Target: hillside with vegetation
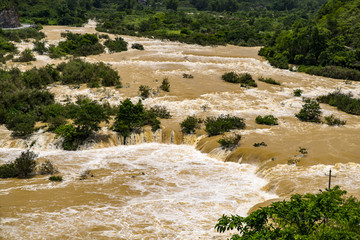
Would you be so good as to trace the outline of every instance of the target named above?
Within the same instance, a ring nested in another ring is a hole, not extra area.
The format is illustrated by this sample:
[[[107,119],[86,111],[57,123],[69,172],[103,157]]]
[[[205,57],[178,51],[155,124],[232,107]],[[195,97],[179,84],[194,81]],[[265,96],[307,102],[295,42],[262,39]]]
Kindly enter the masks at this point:
[[[272,65],[282,68],[288,68],[288,64],[301,65],[298,70],[312,74],[335,78],[339,78],[353,80],[360,80],[360,63],[360,42],[359,25],[360,11],[359,7],[360,1],[356,0],[349,1],[343,0],[331,0],[322,6],[313,18],[308,20],[298,19],[289,30],[280,31],[275,34],[272,41],[267,42],[266,47],[261,50],[260,54],[266,57]]]

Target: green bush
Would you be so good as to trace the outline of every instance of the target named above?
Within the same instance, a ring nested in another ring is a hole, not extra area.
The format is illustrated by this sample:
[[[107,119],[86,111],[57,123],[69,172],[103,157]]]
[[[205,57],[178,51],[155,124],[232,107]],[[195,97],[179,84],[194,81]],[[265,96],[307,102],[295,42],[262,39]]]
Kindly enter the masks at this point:
[[[45,42],[43,41],[36,41],[35,40],[34,45],[33,51],[37,52],[38,54],[42,55],[48,51],[48,50],[45,45]]]
[[[231,150],[235,148],[239,145],[239,141],[240,141],[242,136],[239,134],[226,134],[228,135],[224,135],[218,142],[222,147],[223,149],[227,149]]]
[[[194,76],[190,74],[184,73],[183,76],[183,78],[187,78],[190,79],[194,78]]]
[[[323,66],[325,67],[319,66],[300,66],[298,70],[298,71],[308,73],[308,74],[322,76],[332,78],[349,80],[360,81],[360,71],[355,69],[351,69],[338,66]]]
[[[338,118],[337,118],[332,114],[328,116],[325,116],[324,118],[326,122],[329,126],[333,126],[337,125],[338,126],[345,125],[346,123],[346,121],[341,120]]]
[[[169,78],[164,78],[160,87],[160,89],[161,89],[166,92],[169,92],[170,90],[170,83],[168,79]]]
[[[256,87],[257,85],[250,74],[248,73],[238,74],[234,72],[227,72],[222,75],[222,79],[227,82],[236,83],[240,83],[243,85],[249,86]]]
[[[257,116],[256,118],[256,122],[257,124],[272,125],[278,125],[278,119],[272,115],[267,115],[263,117],[261,116]]]
[[[147,111],[140,100],[135,106],[129,98],[121,102],[115,120],[115,121],[112,127],[113,130],[120,133],[122,136],[127,137],[133,132],[140,132],[143,126],[148,125],[152,126],[152,130],[154,131],[160,127],[160,122],[157,118],[155,112]]]
[[[13,112],[9,112],[6,116],[6,122],[5,126],[10,130],[12,131],[12,136],[15,137],[27,137],[33,133],[35,129],[34,129],[36,117],[33,113],[23,113],[19,111],[11,111]]]
[[[32,51],[33,50],[27,49],[26,49],[22,52],[21,52],[20,56],[12,61],[16,62],[25,62],[36,61],[36,59]]]
[[[294,91],[293,89],[293,93],[295,97],[300,97],[302,94],[303,90],[299,89],[295,89]]]
[[[194,116],[188,116],[187,118],[180,123],[181,131],[186,134],[191,134],[195,133],[195,130],[200,128],[200,124],[202,121],[202,120]]]
[[[27,151],[21,153],[21,154],[19,157],[15,159],[14,164],[15,170],[16,168],[17,177],[24,178],[26,178],[33,174],[36,166],[36,162],[35,159],[36,159],[38,155],[31,151],[27,150]]]
[[[233,129],[244,129],[246,125],[245,124],[244,119],[239,117],[227,115],[221,115],[217,117],[207,117],[206,121],[205,122],[205,130],[209,135],[210,136],[218,135]]]
[[[270,84],[275,85],[281,85],[280,83],[275,80],[271,78],[265,78],[261,77],[257,80]]]
[[[144,49],[143,45],[138,43],[133,43],[135,44],[132,44],[131,48],[134,49],[140,50],[144,50]]]
[[[122,38],[120,37],[116,37],[115,40],[113,40],[109,39],[104,42],[104,45],[108,48],[110,52],[120,52],[129,50],[127,48],[128,43]]]
[[[63,181],[63,180],[62,176],[58,176],[52,175],[54,176],[50,176],[49,179],[50,181],[54,181],[59,182]]]
[[[230,239],[312,239],[347,239],[351,240],[360,239],[358,226],[360,213],[359,212],[360,202],[353,197],[345,197],[346,191],[342,191],[338,186],[315,194],[293,194],[290,199],[276,202],[266,207],[262,207],[251,213],[246,217],[235,215],[228,216],[224,215],[218,219],[215,229],[219,232],[223,232],[236,229],[239,234],[234,234]]]
[[[268,145],[264,142],[259,142],[261,143],[254,143],[253,145],[254,147],[258,147],[262,146],[266,147]]]
[[[299,119],[299,120],[309,122],[320,122],[321,111],[319,103],[315,100],[311,99],[307,99],[306,98],[305,103],[299,113],[294,115]]]
[[[0,178],[13,178],[17,177],[17,172],[15,167],[15,163],[14,162],[11,162],[7,163],[0,165]]]
[[[327,94],[327,95],[320,96],[316,99],[321,103],[325,103],[336,107],[340,110],[350,114],[356,115],[360,115],[360,99],[355,98],[354,99],[352,94],[351,93],[347,94],[342,93],[339,91],[335,91],[335,92]]]
[[[146,99],[146,98],[150,97],[150,92],[151,88],[149,86],[141,85],[140,84],[139,89],[140,95],[142,99]]]

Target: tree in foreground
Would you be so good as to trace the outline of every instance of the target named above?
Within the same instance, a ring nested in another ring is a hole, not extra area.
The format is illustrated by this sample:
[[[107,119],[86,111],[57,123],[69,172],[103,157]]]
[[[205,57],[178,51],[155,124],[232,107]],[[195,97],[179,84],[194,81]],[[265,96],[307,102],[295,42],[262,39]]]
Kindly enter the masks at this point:
[[[321,191],[316,194],[304,194],[306,195],[296,194],[292,195],[289,201],[283,201],[272,203],[270,206],[261,208],[253,212],[248,217],[243,217],[236,215],[228,216],[224,215],[218,219],[215,229],[220,232],[236,229],[240,233],[232,235],[231,240],[242,239],[314,239],[338,240],[342,239],[351,240],[360,239],[360,202],[354,197],[345,198],[346,191],[341,190],[339,186],[336,186],[329,190]]]
[[[299,120],[309,122],[320,122],[321,113],[321,109],[319,103],[315,100],[311,99],[307,99],[306,98],[305,103],[299,113],[294,115],[299,119]]]

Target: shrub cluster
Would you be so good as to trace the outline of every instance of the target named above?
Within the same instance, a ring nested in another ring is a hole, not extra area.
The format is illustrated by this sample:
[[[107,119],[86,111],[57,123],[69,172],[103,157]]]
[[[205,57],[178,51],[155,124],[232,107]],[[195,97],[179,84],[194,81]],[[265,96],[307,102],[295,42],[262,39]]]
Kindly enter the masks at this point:
[[[336,107],[340,110],[350,114],[356,115],[360,115],[360,99],[355,98],[354,99],[352,94],[350,93],[346,94],[342,93],[339,91],[335,91],[335,92],[327,94],[327,95],[320,96],[316,99],[321,103],[325,103]]]
[[[160,87],[160,89],[166,92],[170,92],[170,83],[168,79],[169,78],[164,78]]]
[[[109,86],[122,87],[118,73],[114,70],[108,65],[104,64],[103,62],[97,63],[89,63],[79,59],[74,59],[66,63],[64,62],[58,65],[57,70],[62,73],[61,80],[62,84],[76,84],[87,83],[88,87],[97,87],[104,86],[108,87]]]
[[[165,106],[163,106],[155,105],[155,106],[150,108],[148,111],[152,114],[153,114],[157,117],[161,119],[169,119],[173,116],[171,114]]]
[[[152,130],[155,131],[160,128],[160,122],[157,118],[157,116],[154,111],[150,111],[145,109],[141,101],[140,100],[137,104],[133,104],[129,98],[121,102],[115,120],[115,121],[112,127],[113,130],[119,132],[122,136],[127,137],[133,132],[140,132],[145,125],[149,125],[152,126]]]
[[[183,78],[187,78],[190,79],[194,78],[194,76],[190,74],[184,73],[183,76]]]
[[[326,124],[328,124],[330,126],[338,126],[345,125],[346,123],[346,121],[341,120],[338,118],[337,118],[332,114],[328,116],[326,116],[324,117]]]
[[[36,61],[36,59],[32,51],[33,50],[27,49],[26,49],[22,52],[21,52],[19,57],[13,60],[15,62],[25,62]]]
[[[262,146],[266,147],[268,145],[264,142],[259,142],[261,143],[254,143],[253,145],[254,147],[258,147]]]
[[[140,84],[139,89],[140,95],[142,99],[145,99],[150,97],[150,92],[151,88],[149,86],[141,85]]]
[[[207,117],[206,121],[205,122],[205,130],[209,135],[210,136],[218,135],[233,129],[244,129],[246,125],[245,124],[244,119],[239,117],[227,115],[221,115],[217,117]]]
[[[52,175],[54,176],[50,176],[49,179],[51,181],[59,182],[63,181],[63,180],[62,176],[60,176]]]
[[[38,155],[28,150],[29,151],[22,152],[20,156],[13,161],[2,165],[0,165],[0,178],[12,178],[16,177],[21,178],[27,178],[33,174],[34,174],[36,163],[35,159],[36,159]]]
[[[303,90],[299,89],[295,89],[294,91],[293,89],[293,95],[296,97],[300,97],[302,94]]]
[[[95,55],[100,54],[104,52],[104,48],[102,44],[100,44],[97,35],[93,34],[85,34],[83,35],[79,34],[75,34],[70,32],[68,33],[61,33],[61,37],[66,37],[66,40],[59,42],[58,46],[50,46],[48,50],[49,52],[49,57],[56,58],[70,54],[74,56],[82,56]]]
[[[257,116],[256,119],[255,118],[257,124],[272,125],[278,125],[278,119],[272,115],[267,115],[263,117],[261,116]]]
[[[242,136],[239,134],[225,134],[219,141],[218,139],[218,143],[223,147],[221,148],[230,150],[234,149],[239,145],[239,141],[240,141]]]
[[[202,122],[202,120],[201,119],[194,116],[188,116],[187,118],[180,123],[181,131],[186,134],[191,134],[195,133],[196,129],[199,129]]]
[[[275,85],[281,85],[280,83],[275,80],[271,78],[265,78],[261,77],[257,80],[270,84]]]
[[[346,68],[338,66],[324,66],[326,67],[318,66],[300,66],[298,70],[299,71],[314,75],[322,76],[332,78],[349,80],[360,81],[360,71],[355,69]]]
[[[315,100],[311,99],[307,99],[306,98],[305,103],[299,113],[295,114],[295,115],[299,120],[309,122],[320,122],[321,112],[320,106],[318,102]]]
[[[122,38],[120,37],[116,37],[115,40],[113,40],[109,39],[104,42],[104,45],[108,48],[110,52],[120,52],[129,50],[127,48],[128,43]]]
[[[246,86],[257,87],[257,85],[250,74],[248,73],[238,74],[234,72],[227,72],[222,75],[222,79],[227,82],[236,83],[241,83],[242,86]]]
[[[143,45],[138,43],[133,43],[135,44],[132,44],[131,48],[134,49],[140,50],[144,50],[144,49]]]

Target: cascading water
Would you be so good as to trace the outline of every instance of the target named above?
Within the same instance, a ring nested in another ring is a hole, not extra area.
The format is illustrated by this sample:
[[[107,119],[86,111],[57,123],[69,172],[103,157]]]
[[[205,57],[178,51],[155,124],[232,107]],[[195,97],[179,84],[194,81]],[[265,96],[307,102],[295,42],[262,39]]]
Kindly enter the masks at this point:
[[[301,108],[303,99],[293,96],[293,89],[303,89],[303,97],[315,97],[339,89],[358,97],[360,93],[360,83],[323,78],[274,68],[257,56],[258,48],[245,48],[233,46],[207,47],[151,39],[123,36],[130,45],[136,42],[144,45],[145,51],[130,50],[126,52],[85,57],[87,61],[94,62],[103,61],[119,71],[124,89],[108,88],[88,89],[85,85],[75,86],[52,85],[48,87],[58,102],[75,101],[77,96],[84,95],[101,102],[107,101],[113,106],[129,96],[135,104],[139,99],[137,90],[141,84],[152,87],[153,97],[142,101],[147,108],[156,105],[164,106],[174,115],[172,119],[162,121],[163,130],[153,133],[149,131],[128,138],[125,144],[138,144],[134,146],[121,146],[125,140],[104,127],[98,137],[99,141],[93,141],[82,146],[81,151],[67,152],[59,150],[61,139],[57,139],[54,134],[40,130],[27,140],[13,139],[10,131],[0,126],[0,163],[13,160],[25,149],[30,148],[41,155],[39,161],[51,160],[59,169],[64,181],[60,183],[48,182],[48,176],[39,176],[29,179],[6,179],[0,181],[0,238],[13,239],[225,239],[226,235],[218,235],[213,229],[217,219],[224,213],[246,215],[248,210],[256,204],[278,196],[285,198],[294,193],[316,192],[328,186],[326,174],[331,167],[337,176],[333,181],[351,194],[360,197],[357,185],[360,181],[357,174],[359,167],[360,117],[346,114],[326,105],[321,105],[323,115],[333,114],[348,122],[344,127],[330,127],[326,125],[300,122],[294,116]],[[195,136],[183,136],[179,131],[179,124],[188,114],[204,118],[220,114],[229,114],[245,118],[247,128],[240,131],[242,138],[239,147],[232,152],[223,151],[216,142],[217,138],[199,138]],[[256,79],[261,76],[275,78],[282,86],[273,86],[258,81],[258,88],[244,89],[221,80],[221,75],[227,71],[248,72]],[[56,26],[44,26],[49,45],[59,42],[61,32],[67,30],[79,33],[95,33],[94,24],[79,28]],[[36,56],[38,60],[31,65],[8,64],[23,70],[62,62],[45,56]],[[255,124],[255,116],[271,114],[279,118],[279,125],[266,127]],[[161,80],[168,76],[171,85],[169,93],[158,91]],[[289,161],[299,154],[299,147],[305,147],[308,152],[295,166]],[[94,177],[80,181],[78,176],[86,170],[90,170]],[[265,142],[268,146],[255,148],[253,143]],[[189,145],[165,145],[160,143],[188,143]],[[182,77],[183,73],[191,74],[195,78],[187,79]],[[194,145],[207,155],[200,153],[190,145]],[[23,48],[32,45],[21,43]]]

